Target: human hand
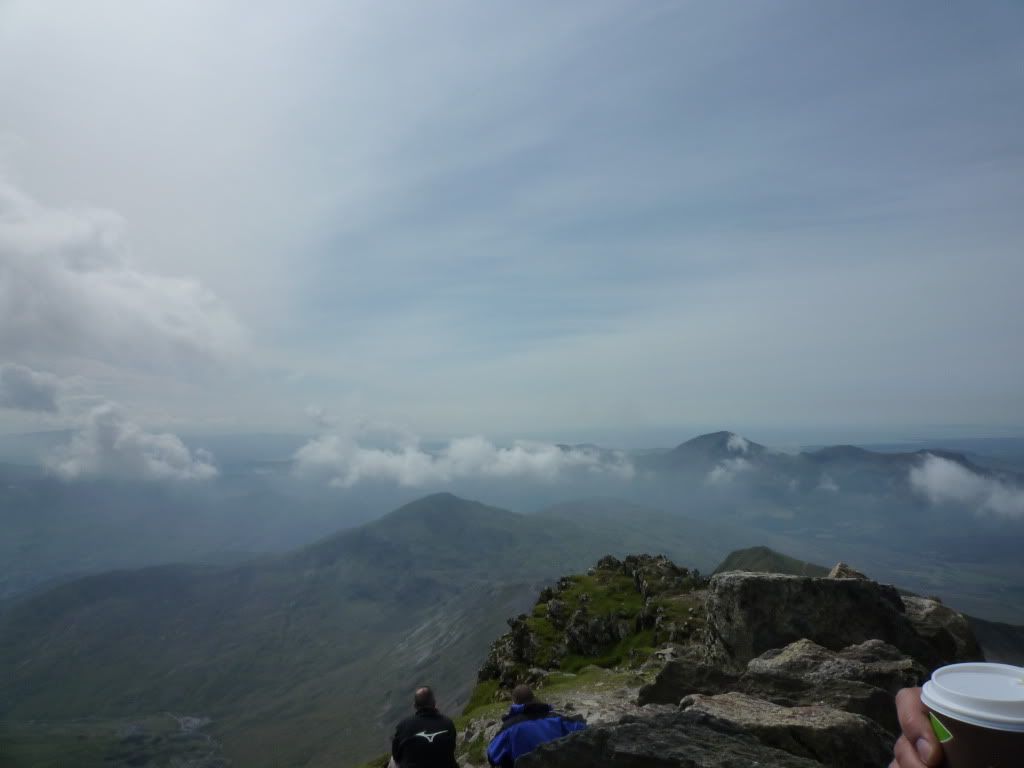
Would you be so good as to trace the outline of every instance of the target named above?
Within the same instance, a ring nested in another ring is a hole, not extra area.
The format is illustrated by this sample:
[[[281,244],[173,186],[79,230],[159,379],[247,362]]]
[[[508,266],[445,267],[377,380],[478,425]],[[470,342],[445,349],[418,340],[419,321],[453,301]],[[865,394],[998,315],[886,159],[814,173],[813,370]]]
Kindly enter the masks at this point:
[[[894,745],[894,758],[888,768],[934,768],[942,763],[943,757],[941,748],[930,724],[927,709],[921,704],[921,688],[906,688],[899,691],[895,700],[899,722],[903,733]]]

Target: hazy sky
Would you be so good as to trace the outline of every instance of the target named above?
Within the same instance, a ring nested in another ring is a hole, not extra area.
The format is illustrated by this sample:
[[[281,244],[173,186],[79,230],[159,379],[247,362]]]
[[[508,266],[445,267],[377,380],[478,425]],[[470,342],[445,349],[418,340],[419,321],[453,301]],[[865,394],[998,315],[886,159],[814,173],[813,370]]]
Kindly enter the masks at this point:
[[[990,431],[1024,423],[1024,9],[1020,2],[601,2],[185,2],[0,0],[0,358],[0,432],[77,425],[150,439],[142,429],[309,429],[316,418],[392,424],[419,434],[535,435],[693,424],[739,429],[845,424],[894,428],[963,424]]]

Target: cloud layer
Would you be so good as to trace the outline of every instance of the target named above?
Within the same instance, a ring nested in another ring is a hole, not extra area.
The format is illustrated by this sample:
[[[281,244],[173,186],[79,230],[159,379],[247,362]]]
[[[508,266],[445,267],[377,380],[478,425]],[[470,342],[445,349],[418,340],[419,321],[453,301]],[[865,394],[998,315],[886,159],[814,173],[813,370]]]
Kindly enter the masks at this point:
[[[727,447],[729,451],[744,454],[749,450],[749,442],[742,436],[734,433],[730,433],[727,443]]]
[[[633,476],[633,467],[624,455],[582,447],[564,447],[543,443],[518,441],[507,447],[500,447],[482,437],[456,438],[434,453],[421,448],[416,439],[407,439],[400,445],[390,448],[364,447],[354,438],[333,434],[314,439],[298,451],[295,458],[298,472],[327,475],[332,486],[350,487],[362,481],[379,480],[394,482],[406,486],[419,486],[468,478],[526,478],[550,482],[569,472],[580,471],[603,474],[629,479]]]
[[[129,258],[122,219],[112,212],[88,208],[52,208],[43,206],[12,185],[0,180],[0,350],[16,359],[40,361],[49,368],[52,361],[95,360],[114,365],[148,368],[230,354],[243,338],[239,323],[215,296],[195,280],[157,275],[136,268]]]
[[[156,433],[147,431],[126,417],[117,405],[110,402],[94,407],[87,416],[84,424],[67,445],[50,458],[48,465],[61,478],[69,480],[94,476],[108,476],[150,480],[209,480],[218,474],[211,455],[204,450],[192,451],[175,435],[168,433]]]
[[[734,480],[737,475],[752,470],[753,466],[747,459],[740,457],[738,458],[724,459],[715,466],[708,474],[706,480],[708,484],[720,486],[729,484]],[[737,450],[733,447],[732,440],[730,437],[729,446],[730,450]]]
[[[60,380],[52,374],[36,371],[21,365],[10,363],[0,364],[0,408],[37,412],[56,413],[59,409],[58,401],[62,388]]]
[[[218,474],[212,455],[203,450],[192,451],[175,434],[149,431],[127,417],[119,405],[105,400],[81,413],[81,404],[68,396],[69,382],[49,373],[37,371],[19,364],[0,363],[0,407],[68,416],[76,422],[77,428],[68,443],[46,459],[47,467],[64,480],[98,476],[109,476],[143,480],[207,480]]]
[[[910,482],[913,489],[927,498],[933,503],[947,503],[968,506],[978,513],[1014,519],[1024,518],[1024,490],[996,478],[979,475],[958,463],[929,453],[919,465],[910,470]]]

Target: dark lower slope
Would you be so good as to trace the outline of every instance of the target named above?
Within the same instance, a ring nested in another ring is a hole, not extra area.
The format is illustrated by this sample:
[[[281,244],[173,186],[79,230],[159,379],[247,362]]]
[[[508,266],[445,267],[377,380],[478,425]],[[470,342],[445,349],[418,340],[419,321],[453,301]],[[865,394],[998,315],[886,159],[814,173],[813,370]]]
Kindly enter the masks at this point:
[[[621,553],[622,529],[593,531],[570,520],[520,515],[441,493],[415,502],[363,527],[338,534],[292,554],[227,568],[173,566],[107,573],[77,580],[9,606],[0,620],[0,668],[9,671],[0,692],[0,719],[15,721],[91,717],[131,717],[167,711],[212,717],[212,731],[236,765],[350,765],[379,749],[396,717],[407,709],[409,688],[426,680],[438,686],[448,706],[462,704],[476,666],[507,617],[525,608],[539,581],[583,566],[606,552]],[[647,548],[662,551],[667,532],[650,530]]]
[[[984,652],[986,659],[990,661],[1024,666],[1024,626],[1019,626],[1008,624],[988,621],[969,616],[968,620]]]

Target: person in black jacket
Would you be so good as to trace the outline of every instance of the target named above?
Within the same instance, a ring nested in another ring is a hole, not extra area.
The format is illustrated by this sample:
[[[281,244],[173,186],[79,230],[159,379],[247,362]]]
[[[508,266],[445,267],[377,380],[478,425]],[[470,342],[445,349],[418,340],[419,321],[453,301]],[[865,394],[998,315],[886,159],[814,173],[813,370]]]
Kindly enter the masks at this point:
[[[397,726],[392,742],[392,759],[399,768],[458,768],[455,758],[456,732],[453,721],[438,712],[433,691],[427,686],[416,690],[414,696],[415,715],[404,719]]]

